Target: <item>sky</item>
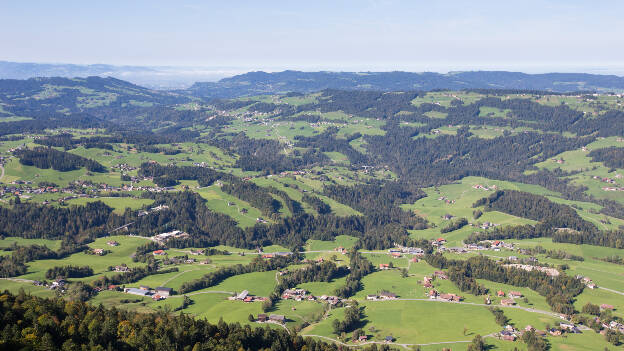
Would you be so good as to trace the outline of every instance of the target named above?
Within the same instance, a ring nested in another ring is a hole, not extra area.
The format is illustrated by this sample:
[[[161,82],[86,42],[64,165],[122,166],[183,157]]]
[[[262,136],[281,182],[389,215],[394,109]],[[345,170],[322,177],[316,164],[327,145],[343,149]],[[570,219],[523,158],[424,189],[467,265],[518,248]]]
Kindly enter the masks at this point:
[[[297,1],[245,0],[205,1],[185,0],[171,1],[151,0],[63,1],[22,1],[0,0],[0,60],[26,62],[133,65],[150,66],[181,66],[276,70],[388,71],[393,70],[446,72],[456,70],[507,70],[530,72],[585,72],[624,75],[624,1],[531,0],[509,1],[332,0]]]

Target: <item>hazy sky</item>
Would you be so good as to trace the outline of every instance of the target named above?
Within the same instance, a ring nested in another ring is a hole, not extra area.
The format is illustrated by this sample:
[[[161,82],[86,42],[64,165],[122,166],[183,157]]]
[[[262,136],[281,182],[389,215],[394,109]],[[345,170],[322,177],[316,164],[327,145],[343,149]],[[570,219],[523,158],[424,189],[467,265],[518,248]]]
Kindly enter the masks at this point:
[[[243,67],[252,69],[357,70],[382,70],[443,71],[463,69],[501,69],[525,71],[585,71],[609,73],[624,71],[624,1],[575,1],[502,1],[394,1],[390,0],[328,1],[318,0],[308,1],[232,0],[210,1],[109,0],[105,1],[20,1],[0,0],[0,60],[32,62],[81,63],[105,63],[109,64]]]

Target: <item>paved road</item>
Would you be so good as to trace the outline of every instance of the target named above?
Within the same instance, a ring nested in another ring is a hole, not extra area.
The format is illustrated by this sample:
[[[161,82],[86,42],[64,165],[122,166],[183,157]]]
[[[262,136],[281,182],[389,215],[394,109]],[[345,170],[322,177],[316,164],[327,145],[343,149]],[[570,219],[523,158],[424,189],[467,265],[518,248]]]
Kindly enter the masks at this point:
[[[622,292],[615,290],[607,288],[601,287],[597,287],[600,289],[601,289],[614,293],[621,295],[624,295],[624,292]]]

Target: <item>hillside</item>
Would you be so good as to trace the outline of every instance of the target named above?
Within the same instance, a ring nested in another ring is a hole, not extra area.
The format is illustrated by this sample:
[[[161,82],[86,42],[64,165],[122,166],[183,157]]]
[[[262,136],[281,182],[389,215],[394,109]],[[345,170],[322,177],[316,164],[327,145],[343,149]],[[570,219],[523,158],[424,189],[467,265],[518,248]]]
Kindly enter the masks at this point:
[[[347,89],[387,91],[395,91],[418,90],[427,91],[439,89],[450,90],[473,89],[500,89],[541,90],[557,92],[592,91],[622,91],[624,87],[624,78],[616,76],[572,73],[527,74],[516,72],[493,71],[455,72],[445,74],[426,72],[421,73],[405,72],[311,72],[289,71],[270,73],[258,71],[222,79],[217,82],[198,82],[187,90],[193,95],[206,98],[229,98],[241,96],[294,92],[307,93],[327,89]]]
[[[8,316],[24,316],[28,321],[9,320],[0,345],[35,346],[23,329],[38,335],[73,335],[75,344],[86,344],[88,333],[67,323],[83,319],[70,314],[67,302],[47,303],[57,309],[38,307],[43,301],[20,294],[85,302],[84,310],[111,311],[105,327],[89,324],[113,348],[127,343],[127,350],[177,339],[179,323],[214,331],[218,328],[241,334],[224,323],[234,323],[268,347],[278,337],[284,344],[304,336],[309,349],[336,348],[342,343],[354,348],[466,349],[479,334],[489,349],[574,350],[621,349],[624,338],[624,162],[624,95],[615,93],[560,93],[534,90],[384,91],[333,89],[221,99],[191,98],[181,93],[154,91],[112,78],[0,80],[0,290],[8,290],[0,304]],[[152,321],[169,321],[177,332],[143,343],[133,335],[147,336],[151,329],[135,321]],[[251,74],[259,83],[266,74]],[[220,331],[221,339],[234,336]]]

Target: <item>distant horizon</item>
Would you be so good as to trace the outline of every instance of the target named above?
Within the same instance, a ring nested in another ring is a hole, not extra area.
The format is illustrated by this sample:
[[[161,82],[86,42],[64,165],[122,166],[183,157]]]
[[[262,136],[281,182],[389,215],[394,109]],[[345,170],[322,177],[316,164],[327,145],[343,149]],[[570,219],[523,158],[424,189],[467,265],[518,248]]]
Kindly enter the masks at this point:
[[[514,72],[528,74],[571,73],[581,73],[601,75],[612,75],[624,78],[624,64],[601,65],[557,65],[559,66],[534,64],[528,65],[508,65],[494,64],[468,65],[428,64],[423,63],[417,64],[393,66],[372,64],[368,65],[364,64],[350,66],[337,64],[331,65],[275,65],[268,66],[248,65],[149,65],[99,62],[91,63],[67,62],[50,62],[29,60],[25,61],[13,61],[0,58],[0,62],[16,64],[51,65],[69,65],[81,67],[108,66],[119,68],[137,68],[167,71],[171,75],[186,75],[213,76],[209,81],[217,81],[221,79],[251,72],[263,71],[269,73],[288,71],[315,72],[351,72],[355,73],[374,72],[390,72],[433,73],[446,74],[458,72],[496,71]]]

